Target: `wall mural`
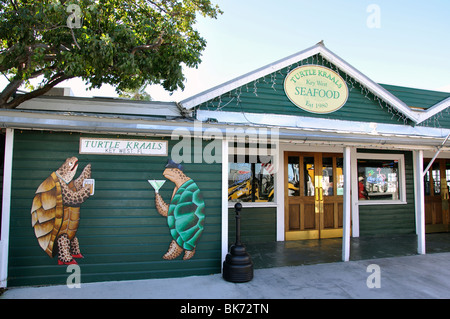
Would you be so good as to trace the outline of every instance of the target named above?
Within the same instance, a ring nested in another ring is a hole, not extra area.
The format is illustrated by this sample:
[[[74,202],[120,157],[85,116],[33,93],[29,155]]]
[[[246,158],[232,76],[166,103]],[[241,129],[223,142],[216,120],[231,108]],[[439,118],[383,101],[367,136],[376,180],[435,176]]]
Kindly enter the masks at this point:
[[[170,204],[165,203],[162,197],[159,193],[159,190],[165,182],[164,180],[148,180],[155,190],[155,205],[158,212],[161,216],[166,217],[172,239],[168,251],[164,254],[163,259],[170,260],[177,258],[184,251],[183,261],[194,257],[196,245],[203,231],[204,227],[205,213],[205,204],[200,190],[195,182],[189,177],[184,174],[184,169],[182,165],[169,160],[162,175],[175,184]]]
[[[32,225],[40,247],[52,258],[58,255],[58,265],[78,264],[75,259],[83,258],[76,235],[80,220],[80,207],[88,198],[94,194],[94,184],[95,180],[91,179],[91,164],[87,164],[78,178],[74,180],[78,166],[78,159],[70,156],[61,166],[38,186],[32,204],[31,213]],[[159,193],[159,190],[167,180],[149,180],[155,191],[155,205],[159,214],[166,218],[172,240],[167,251],[162,258],[168,260],[175,259],[184,252],[183,260],[191,259],[195,254],[196,245],[204,230],[205,210],[205,203],[201,192],[195,181],[185,175],[183,166],[169,159],[162,176],[175,184],[170,202],[168,205]]]
[[[78,160],[75,156],[67,159],[61,167],[54,172],[45,180],[40,185],[36,191],[31,210],[32,224],[40,246],[52,259],[58,253],[58,264],[62,265],[77,264],[74,258],[83,258],[76,235],[80,218],[80,206],[84,202],[94,193],[94,181],[91,177],[91,164],[87,164],[78,178],[73,181],[78,165]]]

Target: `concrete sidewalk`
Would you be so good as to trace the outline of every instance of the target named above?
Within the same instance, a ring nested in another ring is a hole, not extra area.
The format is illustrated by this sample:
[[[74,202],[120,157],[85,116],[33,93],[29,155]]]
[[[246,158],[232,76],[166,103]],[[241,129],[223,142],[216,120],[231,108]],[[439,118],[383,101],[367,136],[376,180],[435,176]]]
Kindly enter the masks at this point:
[[[224,281],[221,275],[198,276],[179,278],[93,283],[82,283],[80,288],[69,288],[65,286],[11,288],[4,292],[0,299],[294,299],[360,299],[377,298],[381,299],[450,298],[450,253],[431,254],[334,263],[261,269],[254,270],[254,279],[250,282],[237,284]],[[371,263],[379,266],[380,288],[369,288],[367,282],[376,283],[375,279],[376,273],[372,270],[368,273],[368,267]]]

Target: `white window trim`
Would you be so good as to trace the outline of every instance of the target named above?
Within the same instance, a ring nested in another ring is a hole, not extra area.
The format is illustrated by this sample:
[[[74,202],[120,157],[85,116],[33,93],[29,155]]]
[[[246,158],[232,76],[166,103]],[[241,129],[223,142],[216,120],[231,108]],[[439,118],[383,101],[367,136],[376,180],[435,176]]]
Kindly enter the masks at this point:
[[[356,159],[368,159],[391,160],[398,160],[399,176],[399,187],[400,191],[398,200],[358,200],[358,205],[362,206],[375,205],[402,205],[407,204],[406,197],[406,186],[405,167],[404,154],[393,154],[371,153],[356,153]],[[355,175],[354,173],[355,178],[358,178],[358,171],[357,162],[356,160]]]
[[[228,208],[234,208],[236,203],[241,203],[243,207],[278,207],[278,192],[277,188],[278,168],[274,174],[274,200],[271,202],[236,202],[228,201]],[[234,147],[231,142],[228,145],[228,156],[241,155],[257,155],[259,150],[251,147]],[[274,149],[268,149],[264,148],[263,155],[271,157],[272,164],[278,166],[278,156],[279,148],[277,147]],[[229,165],[230,161],[227,164],[227,171]],[[228,173],[226,179],[228,184]],[[227,192],[227,199],[228,197],[228,190]],[[262,148],[258,149],[261,150]]]

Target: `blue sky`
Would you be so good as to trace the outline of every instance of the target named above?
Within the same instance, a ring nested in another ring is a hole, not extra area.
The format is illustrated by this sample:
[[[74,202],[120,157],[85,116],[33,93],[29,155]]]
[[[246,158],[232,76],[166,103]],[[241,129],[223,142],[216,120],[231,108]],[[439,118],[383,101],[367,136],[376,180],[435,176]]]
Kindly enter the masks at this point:
[[[327,48],[376,82],[436,90],[450,91],[450,0],[411,1],[403,0],[388,1],[382,0],[324,0],[320,1],[290,0],[211,0],[225,12],[216,20],[199,17],[197,28],[201,34],[207,41],[207,49],[203,52],[202,63],[197,69],[186,69],[186,87],[184,92],[176,92],[171,96],[158,86],[150,86],[147,90],[155,100],[167,101],[178,101],[285,57],[310,47],[323,39]],[[81,81],[64,82],[61,86],[71,86],[76,96],[114,96],[114,90],[108,87],[86,93]],[[378,27],[369,28],[367,20],[379,22]],[[370,5],[374,5],[380,12],[367,11]]]
[[[213,2],[218,4],[224,12],[217,20],[199,19],[198,29],[208,42],[200,68],[187,71],[187,79],[185,92],[170,96],[155,88],[147,90],[157,99],[180,100],[314,45],[323,39],[326,47],[373,80],[379,83],[393,84],[428,89],[450,90],[450,0],[410,1],[403,0],[387,1],[367,0],[315,1],[293,0],[218,0]],[[379,21],[379,28],[370,28],[367,23],[368,19],[373,22]],[[379,11],[378,20],[374,20],[376,12],[368,9],[373,3]]]

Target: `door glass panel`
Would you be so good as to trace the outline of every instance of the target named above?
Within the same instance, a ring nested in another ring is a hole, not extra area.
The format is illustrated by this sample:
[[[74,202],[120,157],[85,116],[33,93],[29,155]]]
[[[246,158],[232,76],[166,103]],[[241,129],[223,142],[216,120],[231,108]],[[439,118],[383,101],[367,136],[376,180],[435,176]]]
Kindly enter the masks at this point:
[[[432,166],[432,174],[434,193],[435,195],[439,195],[441,191],[440,180],[440,163],[438,162],[434,162]]]
[[[449,160],[447,160],[445,168],[446,174],[447,188],[449,191],[450,187],[450,164]]]
[[[430,190],[431,185],[430,178],[430,173],[428,169],[424,177],[424,185],[425,195],[429,196],[431,193],[431,188]],[[425,165],[424,165],[425,167],[427,166]]]
[[[333,196],[334,194],[333,189],[334,185],[333,166],[333,158],[331,157],[323,157],[322,162],[322,181],[323,195],[326,196]]]
[[[299,179],[300,181],[299,172],[299,157],[297,156],[289,156],[288,159],[288,183],[289,181],[288,188],[288,196],[298,196],[300,195],[299,186]]]
[[[336,158],[336,195],[341,196],[343,196],[344,192],[344,184],[343,165],[343,158]]]
[[[314,182],[315,177],[314,168],[314,157],[305,157],[303,158],[303,162],[304,188],[303,195],[306,196],[314,196],[315,189]]]

